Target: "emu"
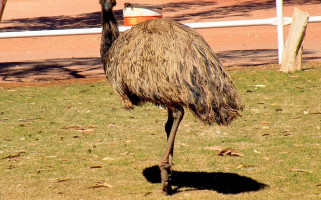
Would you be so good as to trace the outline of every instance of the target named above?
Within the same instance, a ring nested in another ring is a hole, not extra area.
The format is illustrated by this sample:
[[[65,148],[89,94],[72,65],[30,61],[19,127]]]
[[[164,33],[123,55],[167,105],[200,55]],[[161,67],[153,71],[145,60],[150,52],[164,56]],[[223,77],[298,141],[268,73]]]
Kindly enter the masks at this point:
[[[194,115],[202,121],[209,124],[229,125],[232,120],[240,116],[239,112],[243,107],[242,102],[231,79],[224,70],[222,65],[207,43],[197,32],[186,26],[169,19],[153,19],[134,26],[123,34],[119,34],[118,25],[113,12],[113,8],[116,4],[116,0],[100,0],[102,11],[102,22],[101,55],[104,69],[107,79],[121,98],[123,107],[130,110],[135,105],[140,105],[145,102],[149,102],[166,107],[168,111],[168,118],[164,128],[167,135],[167,143],[159,165],[161,173],[162,191],[166,194],[172,194],[171,182],[172,164],[175,136],[180,123],[184,115],[184,108],[188,108]]]

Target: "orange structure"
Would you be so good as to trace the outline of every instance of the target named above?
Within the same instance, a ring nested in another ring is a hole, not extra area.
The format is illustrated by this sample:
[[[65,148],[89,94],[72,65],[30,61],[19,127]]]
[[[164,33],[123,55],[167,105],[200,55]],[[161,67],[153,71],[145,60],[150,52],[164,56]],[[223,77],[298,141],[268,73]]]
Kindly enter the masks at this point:
[[[123,11],[124,21],[124,25],[127,26],[133,26],[133,25],[141,23],[145,21],[157,18],[162,18],[162,6],[157,5],[143,4],[136,4],[126,3],[125,2]]]

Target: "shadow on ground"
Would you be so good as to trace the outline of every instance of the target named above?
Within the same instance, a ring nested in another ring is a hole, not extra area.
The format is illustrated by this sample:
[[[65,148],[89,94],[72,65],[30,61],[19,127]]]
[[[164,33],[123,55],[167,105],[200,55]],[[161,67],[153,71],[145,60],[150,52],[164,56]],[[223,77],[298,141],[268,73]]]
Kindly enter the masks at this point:
[[[257,11],[262,10],[273,9],[276,7],[275,0],[262,0],[260,1],[251,0],[244,2],[239,2],[235,1],[236,3],[232,5],[221,6],[214,1],[213,2],[205,1],[188,1],[176,3],[172,3],[164,4],[164,9],[168,12],[172,12],[174,13],[179,11],[184,13],[178,15],[174,15],[172,18],[178,21],[189,20],[193,19],[194,17],[198,17],[198,20],[207,19],[216,19],[230,17],[245,16],[249,16],[251,11]],[[283,5],[286,6],[305,3],[306,4],[318,4],[321,2],[318,0],[283,0]],[[192,11],[198,8],[202,8],[202,11]]]
[[[231,65],[247,67],[248,66],[263,65],[274,64],[278,64],[278,50],[276,49],[251,49],[249,50],[236,50],[224,51],[216,53],[221,62],[226,66],[233,66]],[[321,57],[317,56],[314,55],[316,55],[314,51],[308,50],[304,50],[303,54],[302,59],[303,62],[308,61],[313,61],[320,60],[321,58]]]
[[[48,81],[61,80],[83,78],[100,76],[104,76],[104,73],[100,57],[95,57],[93,58],[74,58],[52,59],[37,61],[13,62],[8,62],[0,63],[0,81],[13,82],[36,81]]]
[[[100,76],[104,76],[104,73],[100,57],[89,57],[87,58],[72,58],[50,59],[35,61],[13,62],[0,62],[0,81],[9,82],[40,81],[48,81],[95,77]],[[224,51],[217,53],[218,57],[225,67],[234,66],[239,66],[243,67],[270,64],[278,64],[277,53],[277,49],[255,49],[253,50],[238,50]],[[321,59],[321,57],[316,57],[313,51],[309,51],[305,50],[303,56],[303,61],[312,61]]]
[[[248,177],[242,176],[235,174],[231,173],[213,172],[190,172],[182,171],[184,172],[177,171],[173,171],[172,180],[172,185],[177,187],[177,193],[182,188],[187,188],[191,190],[211,190],[219,192],[217,193],[230,194],[236,194],[240,193],[258,191],[263,189],[267,187],[267,185],[259,182]],[[143,170],[143,174],[147,181],[151,183],[161,183],[160,171],[158,166],[153,166]]]
[[[214,1],[210,2],[211,1],[198,0],[200,1],[189,1],[175,2],[164,4],[162,3],[164,15],[170,15],[174,20],[179,21],[189,20],[193,21],[193,18],[197,17],[197,20],[210,19],[215,19],[240,16],[248,16],[253,11],[271,9],[275,7],[275,0],[267,0],[257,1],[251,0],[244,2],[237,2],[233,5],[223,6]],[[101,21],[100,12],[99,12],[85,13],[79,15],[71,16],[64,15],[58,16],[28,18],[24,18],[8,20],[2,20],[1,25],[0,32],[19,31],[24,31],[48,30],[76,28],[84,28],[101,27]],[[285,6],[297,4],[301,1],[305,1],[304,4],[319,4],[320,0],[283,0]],[[120,25],[123,25],[123,14],[122,10],[116,10],[115,15]]]

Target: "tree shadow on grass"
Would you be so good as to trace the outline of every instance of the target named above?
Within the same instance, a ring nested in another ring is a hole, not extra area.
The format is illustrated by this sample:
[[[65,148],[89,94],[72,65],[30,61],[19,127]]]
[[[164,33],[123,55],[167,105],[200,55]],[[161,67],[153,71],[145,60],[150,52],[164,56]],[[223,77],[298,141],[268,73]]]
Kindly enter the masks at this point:
[[[22,82],[27,80],[32,81],[48,81],[61,80],[83,78],[91,77],[104,76],[104,73],[100,57],[90,57],[88,58],[69,58],[49,59],[37,61],[10,62],[0,63],[0,81],[15,82]]]
[[[0,62],[0,81],[13,82],[36,81],[49,81],[91,77],[104,76],[104,73],[100,57],[86,57],[82,58],[65,58],[49,59],[33,61],[9,62]],[[240,66],[244,67],[251,66],[269,64],[277,64],[277,49],[252,49],[250,50],[238,50],[222,51],[217,53],[220,60],[226,67],[233,66]],[[316,61],[321,59],[321,57],[313,51],[305,50],[303,53],[303,61]]]
[[[269,186],[266,185],[248,177],[238,175],[233,173],[213,172],[190,172],[182,171],[184,172],[177,171],[173,171],[172,180],[172,185],[177,187],[174,192],[178,193],[180,188],[187,188],[191,190],[211,190],[216,191],[223,194],[235,194],[247,192],[252,192],[261,190]],[[143,174],[149,183],[161,183],[160,171],[158,166],[153,166],[143,170]]]

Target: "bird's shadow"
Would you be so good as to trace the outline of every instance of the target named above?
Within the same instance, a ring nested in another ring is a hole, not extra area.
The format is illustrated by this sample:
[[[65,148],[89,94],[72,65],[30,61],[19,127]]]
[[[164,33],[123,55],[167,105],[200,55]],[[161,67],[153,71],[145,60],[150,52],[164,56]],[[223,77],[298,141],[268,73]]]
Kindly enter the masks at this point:
[[[199,172],[177,171],[173,171],[172,178],[172,186],[177,187],[174,191],[175,194],[182,188],[186,188],[192,190],[212,190],[224,194],[236,194],[240,193],[258,191],[267,187],[267,185],[259,182],[251,178],[232,173],[214,172]],[[158,166],[153,166],[147,168],[143,170],[143,174],[147,181],[151,183],[161,183],[160,171]]]

